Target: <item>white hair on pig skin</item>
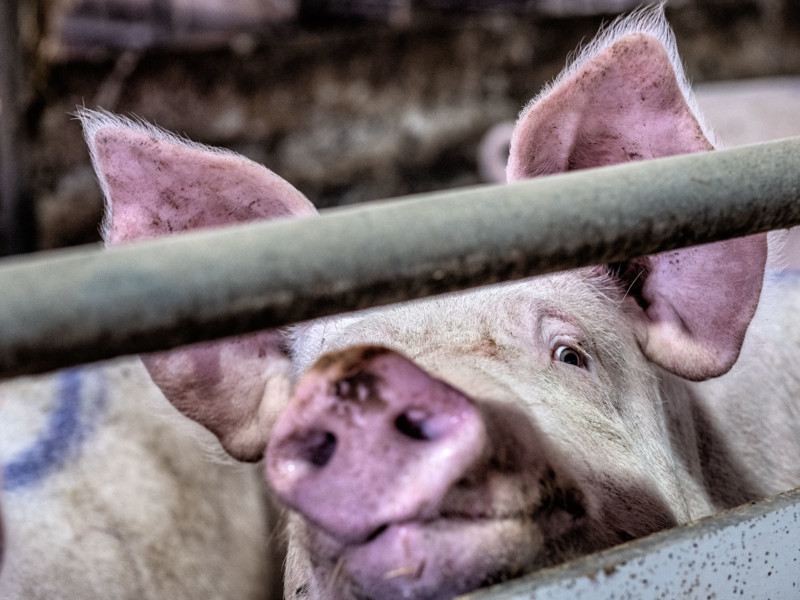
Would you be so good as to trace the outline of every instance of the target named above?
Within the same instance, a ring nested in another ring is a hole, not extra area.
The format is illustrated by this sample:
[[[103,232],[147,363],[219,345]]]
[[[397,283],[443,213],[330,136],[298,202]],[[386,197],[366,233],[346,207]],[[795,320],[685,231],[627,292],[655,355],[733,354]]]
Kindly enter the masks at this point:
[[[767,273],[767,235],[757,235],[309,322],[293,328],[256,333],[144,356],[143,361],[156,385],[180,412],[209,429],[232,458],[265,462],[267,481],[283,505],[290,509],[284,591],[286,599],[444,599],[528,573],[800,484],[799,331],[797,283],[789,272]],[[510,180],[711,149],[715,141],[693,102],[661,4],[620,19],[584,49],[562,75],[522,111],[513,131],[507,174]],[[81,110],[87,141],[110,207],[105,236],[109,245],[200,228],[276,218],[313,218],[317,211],[299,191],[266,168],[233,154],[214,151],[122,117]]]
[[[658,41],[664,50],[669,61],[677,84],[690,111],[700,126],[704,135],[715,148],[718,144],[715,132],[701,112],[693,90],[683,68],[683,64],[679,54],[674,34],[663,14],[666,1],[656,5],[643,7],[626,16],[618,18],[602,31],[588,44],[578,50],[558,76],[541,90],[521,111],[520,118],[554,90],[576,75],[595,57],[607,48],[614,46],[619,40],[632,35],[645,35]]]

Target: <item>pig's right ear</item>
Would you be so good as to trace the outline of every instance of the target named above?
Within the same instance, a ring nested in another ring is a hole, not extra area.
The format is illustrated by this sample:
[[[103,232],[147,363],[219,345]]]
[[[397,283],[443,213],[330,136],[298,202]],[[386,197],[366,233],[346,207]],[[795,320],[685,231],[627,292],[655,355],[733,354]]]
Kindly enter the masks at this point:
[[[507,177],[511,181],[556,173],[713,149],[678,60],[673,38],[659,5],[618,22],[589,46],[577,61],[523,111],[513,131]],[[724,374],[736,362],[746,331],[758,304],[766,260],[766,236],[762,234],[640,258],[625,266],[629,293],[637,297],[640,312],[639,343],[648,358],[663,368],[688,379],[700,380]]]
[[[512,134],[509,159],[506,171],[508,181],[513,181],[575,170],[712,150],[711,134],[703,123],[684,75],[674,64],[674,44],[662,14],[643,13],[651,22],[637,15],[621,22],[589,46],[578,61],[522,110]],[[636,31],[640,24],[646,32]]]
[[[236,154],[195,144],[149,125],[106,113],[81,109],[79,114],[97,175],[106,197],[107,206],[103,235],[108,245],[157,237],[191,229],[216,227],[259,220],[315,215],[316,211],[311,203],[290,184],[262,166]],[[288,369],[289,361],[283,349],[282,333],[268,331],[142,356],[153,380],[178,410],[211,430],[230,454],[239,460],[258,460],[262,457],[272,423],[289,397]]]

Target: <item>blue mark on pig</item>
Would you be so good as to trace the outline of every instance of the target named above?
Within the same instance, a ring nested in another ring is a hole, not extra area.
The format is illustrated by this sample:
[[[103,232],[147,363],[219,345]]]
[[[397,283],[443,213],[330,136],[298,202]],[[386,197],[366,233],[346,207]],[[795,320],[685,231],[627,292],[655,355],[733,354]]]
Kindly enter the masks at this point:
[[[800,288],[800,270],[792,269],[768,269],[765,274],[765,278],[764,282],[767,289],[771,289],[781,293],[796,293]]]
[[[78,369],[65,370],[57,375],[57,395],[55,407],[49,415],[45,425],[31,444],[6,463],[3,469],[2,485],[4,489],[10,491],[32,485],[63,468],[70,461],[79,456],[83,443],[93,431],[99,419],[103,415],[106,403],[106,389],[105,382],[101,369]]]
[[[800,281],[800,270],[792,269],[780,269],[776,270],[766,270],[766,278],[776,281],[786,281],[795,282]]]

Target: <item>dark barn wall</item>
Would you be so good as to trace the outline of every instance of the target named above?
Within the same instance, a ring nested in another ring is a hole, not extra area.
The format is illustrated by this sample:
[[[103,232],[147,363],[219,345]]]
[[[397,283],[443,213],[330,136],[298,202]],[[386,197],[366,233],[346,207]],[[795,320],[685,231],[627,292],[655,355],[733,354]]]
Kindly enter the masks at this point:
[[[38,247],[45,248],[96,241],[101,202],[78,125],[70,116],[78,104],[136,115],[199,141],[238,150],[285,176],[320,207],[480,183],[475,157],[477,144],[492,124],[509,119],[564,65],[567,55],[594,35],[599,26],[634,3],[617,0],[468,1],[328,0],[266,2],[210,0],[192,3],[161,0],[86,0],[82,3],[55,1],[26,4],[23,26],[28,71],[23,115],[28,142],[24,179],[39,218]],[[763,76],[800,74],[800,9],[791,0],[685,0],[668,4],[667,13],[691,78],[696,82]]]

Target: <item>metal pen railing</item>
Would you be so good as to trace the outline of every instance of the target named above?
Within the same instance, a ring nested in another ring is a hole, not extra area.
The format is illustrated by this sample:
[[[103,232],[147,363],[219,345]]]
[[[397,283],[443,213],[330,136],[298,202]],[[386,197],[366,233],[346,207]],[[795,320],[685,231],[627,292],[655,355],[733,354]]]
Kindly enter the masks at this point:
[[[479,187],[327,211],[319,218],[289,219],[186,234],[107,249],[83,248],[8,259],[0,263],[0,377],[32,373],[123,355],[151,351],[227,335],[280,326],[307,319],[575,267],[601,263],[800,224],[800,138],[760,145],[576,172],[506,185]]]
[[[800,546],[798,542],[798,524],[800,520],[800,488],[763,501],[738,507],[685,526],[664,531],[600,552],[485,590],[466,596],[462,600],[590,600],[605,599],[672,600],[715,598],[746,598],[750,600],[787,599],[800,597]]]

